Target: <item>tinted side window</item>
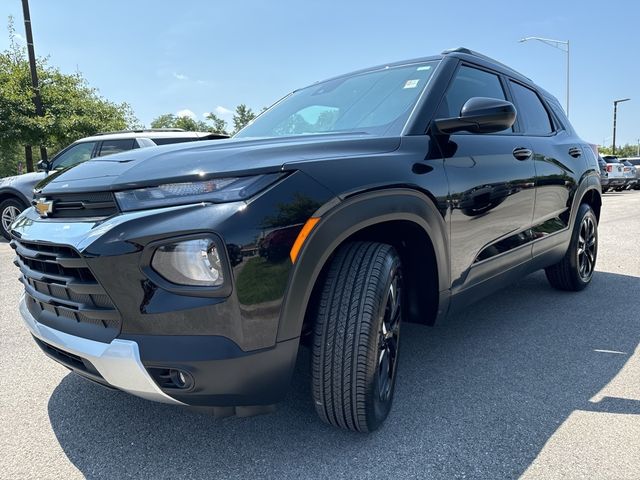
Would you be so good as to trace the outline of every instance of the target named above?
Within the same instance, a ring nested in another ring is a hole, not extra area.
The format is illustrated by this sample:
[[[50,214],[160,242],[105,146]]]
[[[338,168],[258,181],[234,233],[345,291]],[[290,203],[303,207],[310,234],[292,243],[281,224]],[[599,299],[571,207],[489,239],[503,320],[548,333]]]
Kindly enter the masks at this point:
[[[561,129],[567,130],[567,126],[569,122],[565,114],[563,109],[558,102],[554,99],[546,98],[548,104],[555,115],[556,121]]]
[[[498,76],[489,72],[466,66],[461,66],[456,73],[438,111],[438,117],[459,117],[463,104],[472,97],[485,97],[505,100],[506,98]]]
[[[553,130],[548,113],[537,94],[532,90],[519,84],[514,82],[510,82],[517,110],[518,111],[520,124],[526,134],[537,135],[545,135],[553,132]]]
[[[124,151],[130,150],[134,148],[134,143],[135,139],[121,139],[117,140],[104,140],[97,156],[100,157],[117,153]]]
[[[68,149],[54,160],[52,167],[54,169],[59,169],[73,166],[83,162],[89,160],[96,144],[96,142],[83,142],[85,143],[80,143]]]

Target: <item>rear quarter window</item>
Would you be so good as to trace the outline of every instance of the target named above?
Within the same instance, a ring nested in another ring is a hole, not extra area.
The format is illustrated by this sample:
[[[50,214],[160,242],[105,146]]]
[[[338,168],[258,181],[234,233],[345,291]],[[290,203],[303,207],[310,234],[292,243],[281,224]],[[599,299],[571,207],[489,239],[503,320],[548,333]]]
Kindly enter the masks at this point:
[[[537,93],[533,90],[518,83],[510,81],[511,90],[512,90],[521,127],[525,134],[534,135],[549,135],[554,131],[549,114]]]

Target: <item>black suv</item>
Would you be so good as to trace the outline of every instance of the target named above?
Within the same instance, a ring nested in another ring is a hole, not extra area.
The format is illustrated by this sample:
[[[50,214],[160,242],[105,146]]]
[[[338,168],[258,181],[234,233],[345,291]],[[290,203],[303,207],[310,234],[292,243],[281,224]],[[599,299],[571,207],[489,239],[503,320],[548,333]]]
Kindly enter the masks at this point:
[[[556,99],[511,68],[464,48],[431,57],[385,65],[330,79],[289,94],[231,139],[137,150],[89,161],[51,180],[39,193],[37,205],[23,213],[12,226],[12,242],[25,291],[19,308],[29,331],[45,353],[85,378],[153,400],[179,405],[212,406],[219,415],[247,415],[269,410],[287,392],[300,344],[310,347],[314,405],[322,420],[357,432],[375,430],[390,411],[396,375],[401,322],[430,324],[529,273],[544,268],[553,287],[577,292],[590,283],[596,259],[601,195],[598,165],[593,149],[576,135]]]

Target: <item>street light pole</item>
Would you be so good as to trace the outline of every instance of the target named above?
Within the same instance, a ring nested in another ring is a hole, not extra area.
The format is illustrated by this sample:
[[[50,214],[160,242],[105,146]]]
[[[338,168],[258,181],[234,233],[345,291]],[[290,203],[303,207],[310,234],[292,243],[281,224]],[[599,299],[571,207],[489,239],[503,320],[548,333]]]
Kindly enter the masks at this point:
[[[539,37],[526,37],[519,40],[520,43],[525,42],[531,40],[536,40],[546,44],[550,46],[560,50],[566,52],[567,56],[567,60],[566,67],[567,70],[566,75],[566,109],[567,117],[569,117],[569,105],[570,83],[570,45],[568,39],[567,41],[551,39]]]
[[[616,135],[617,113],[617,104],[620,103],[631,100],[629,99],[631,98],[624,98],[626,99],[621,99],[613,101],[614,105],[613,127],[613,135],[612,154],[615,155],[616,151]]]

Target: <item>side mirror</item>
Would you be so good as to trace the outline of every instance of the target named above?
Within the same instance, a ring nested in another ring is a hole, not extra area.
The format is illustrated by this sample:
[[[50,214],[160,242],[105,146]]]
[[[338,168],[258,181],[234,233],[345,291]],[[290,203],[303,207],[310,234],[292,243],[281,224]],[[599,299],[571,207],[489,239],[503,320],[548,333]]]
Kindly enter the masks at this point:
[[[44,160],[40,160],[37,164],[37,167],[38,171],[50,172],[51,166],[50,162]]]
[[[493,133],[505,130],[511,128],[515,121],[516,117],[516,110],[514,105],[507,101],[493,98],[479,97],[472,97],[463,105],[459,117],[454,117],[434,120],[433,124],[437,133],[444,134],[451,134],[456,132],[465,131],[473,133]]]

